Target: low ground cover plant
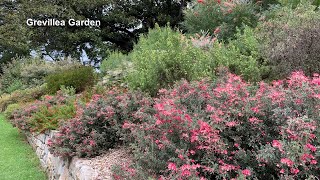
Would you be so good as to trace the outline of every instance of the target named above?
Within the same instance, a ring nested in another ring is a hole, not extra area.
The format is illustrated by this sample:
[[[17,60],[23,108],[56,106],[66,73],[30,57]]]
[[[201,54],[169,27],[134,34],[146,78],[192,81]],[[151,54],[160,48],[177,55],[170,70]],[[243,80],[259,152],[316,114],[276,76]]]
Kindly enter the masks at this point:
[[[59,123],[63,121],[67,120],[75,116],[76,111],[75,107],[76,97],[64,94],[59,90],[56,95],[52,96],[48,95],[45,95],[42,100],[37,100],[34,102],[14,110],[11,114],[11,121],[13,125],[24,131],[29,132],[43,132],[50,129],[53,130],[59,127]]]

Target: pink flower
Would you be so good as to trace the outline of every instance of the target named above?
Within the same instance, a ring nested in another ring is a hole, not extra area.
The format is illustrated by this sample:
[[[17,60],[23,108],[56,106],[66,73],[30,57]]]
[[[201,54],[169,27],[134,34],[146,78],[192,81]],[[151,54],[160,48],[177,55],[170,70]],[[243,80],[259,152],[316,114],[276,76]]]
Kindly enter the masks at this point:
[[[159,119],[157,119],[155,124],[158,125],[162,124],[163,122]]]
[[[284,168],[283,170],[282,168],[280,171],[281,174],[284,174],[285,172]]]
[[[250,176],[251,175],[251,171],[248,169],[244,169],[246,170],[242,170],[242,174],[245,176]]]
[[[164,105],[160,103],[158,103],[154,105],[154,108],[159,111],[163,111],[164,109]]]
[[[179,154],[178,156],[182,161],[184,158],[185,157],[181,154]]]
[[[200,3],[204,4],[204,0],[198,0],[198,3]]]
[[[51,146],[53,143],[51,139],[48,139],[47,144],[49,146]]]
[[[171,162],[168,164],[168,169],[174,171],[176,171],[177,170],[176,165],[175,163]]]
[[[308,143],[308,144],[305,145],[306,148],[313,152],[314,152],[318,149],[316,147]]]
[[[96,144],[94,140],[89,140],[89,142],[90,146],[94,146]]]
[[[293,168],[291,168],[290,171],[292,174],[298,174],[299,173],[299,169]]]
[[[206,111],[209,112],[213,112],[214,111],[214,107],[212,107],[212,106],[208,104],[206,108]]]
[[[285,164],[290,167],[294,164],[294,162],[288,158],[283,158],[279,161],[284,164]]]
[[[183,170],[181,175],[184,176],[188,177],[191,176],[191,172],[188,170]]]
[[[259,108],[257,107],[252,107],[251,110],[255,113],[259,113]]]
[[[277,140],[273,140],[272,142],[272,146],[278,148],[280,151],[282,148],[282,144]]]
[[[312,160],[311,159],[310,164],[316,165],[314,164],[317,164],[317,160]]]
[[[219,27],[217,27],[214,31],[214,33],[215,35],[219,33],[221,31]]]
[[[228,123],[227,121],[226,126],[231,127],[233,127],[237,125],[237,122],[233,121],[229,122]]]
[[[128,122],[124,122],[123,126],[122,127],[123,129],[127,129],[131,127],[131,126]]]
[[[259,119],[255,117],[251,117],[250,119],[249,117],[249,122],[252,124],[257,124],[263,121],[261,120],[259,120]]]

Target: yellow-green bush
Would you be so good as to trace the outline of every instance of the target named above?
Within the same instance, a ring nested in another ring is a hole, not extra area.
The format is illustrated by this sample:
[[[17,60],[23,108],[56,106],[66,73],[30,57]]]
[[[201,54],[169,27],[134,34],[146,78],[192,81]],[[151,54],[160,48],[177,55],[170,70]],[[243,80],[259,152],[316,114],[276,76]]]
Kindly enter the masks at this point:
[[[34,88],[29,88],[22,90],[17,90],[10,94],[4,94],[0,96],[0,110],[1,112],[5,111],[8,105],[18,103],[24,103],[32,101],[39,98],[43,95],[45,94],[45,85],[41,85],[43,86],[32,87]]]
[[[133,70],[128,74],[127,81],[130,88],[136,89],[140,88],[140,89],[155,96],[158,89],[166,87],[173,84],[176,81],[182,79],[190,80],[199,79],[199,78],[213,75],[213,64],[208,53],[207,52],[193,46],[190,40],[178,32],[173,30],[168,27],[161,28],[157,26],[155,28],[150,30],[147,36],[141,37],[130,55],[130,57],[133,63]]]
[[[236,39],[232,40],[228,44],[220,43],[221,44],[215,43],[214,47],[210,49],[211,54],[213,59],[215,59],[216,66],[223,66],[228,67],[231,72],[242,76],[246,80],[252,81],[256,82],[266,78],[268,74],[269,68],[266,64],[265,60],[262,58],[262,54],[260,50],[259,42],[255,34],[256,33],[254,29],[246,26],[243,31],[243,35],[239,30],[236,35]]]
[[[5,109],[4,114],[7,119],[11,119],[13,117],[12,114],[15,110],[19,109],[21,106],[20,104],[14,103],[16,104],[11,104],[7,106],[6,111]]]

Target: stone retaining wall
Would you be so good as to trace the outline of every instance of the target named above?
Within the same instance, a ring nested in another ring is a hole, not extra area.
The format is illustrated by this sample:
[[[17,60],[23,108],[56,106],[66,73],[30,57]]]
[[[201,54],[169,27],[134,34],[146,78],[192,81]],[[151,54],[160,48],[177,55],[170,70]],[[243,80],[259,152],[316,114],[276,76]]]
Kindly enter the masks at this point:
[[[83,163],[85,160],[74,157],[70,161],[62,159],[63,158],[53,156],[49,151],[47,143],[48,139],[54,135],[55,131],[48,131],[43,134],[26,134],[28,142],[33,148],[36,152],[37,155],[40,160],[41,165],[47,173],[50,180],[94,180],[99,174],[91,167]]]

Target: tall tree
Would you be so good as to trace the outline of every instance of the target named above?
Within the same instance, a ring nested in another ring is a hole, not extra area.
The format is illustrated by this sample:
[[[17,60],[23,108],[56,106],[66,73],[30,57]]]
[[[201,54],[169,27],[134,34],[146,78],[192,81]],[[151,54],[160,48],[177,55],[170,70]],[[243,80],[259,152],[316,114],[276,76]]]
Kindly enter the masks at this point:
[[[71,56],[79,59],[85,51],[91,60],[97,61],[106,56],[107,50],[117,49],[126,52],[130,51],[141,33],[145,33],[157,23],[161,26],[165,26],[169,22],[172,27],[176,27],[183,19],[182,9],[187,5],[188,0],[67,0],[20,0],[13,3],[20,8],[4,11],[3,14],[9,14],[13,13],[20,20],[17,23],[14,17],[5,22],[6,26],[2,29],[7,30],[6,34],[3,38],[14,37],[18,34],[8,35],[14,32],[8,26],[19,24],[25,33],[20,35],[26,39],[26,50],[30,45],[32,49],[37,49],[45,55],[49,55],[54,59],[58,56]],[[101,27],[77,27],[73,26],[55,27],[28,27],[25,21],[29,18],[40,20],[44,20],[52,18],[63,20],[67,20],[71,18],[82,20],[88,19],[101,21]],[[7,46],[7,41],[3,43]]]
[[[9,0],[4,0],[0,2],[0,63],[8,61],[12,58],[16,56],[24,56],[30,54],[30,48],[28,40],[30,35],[27,29],[28,28],[23,25],[23,21],[24,17],[21,11],[20,1]]]

